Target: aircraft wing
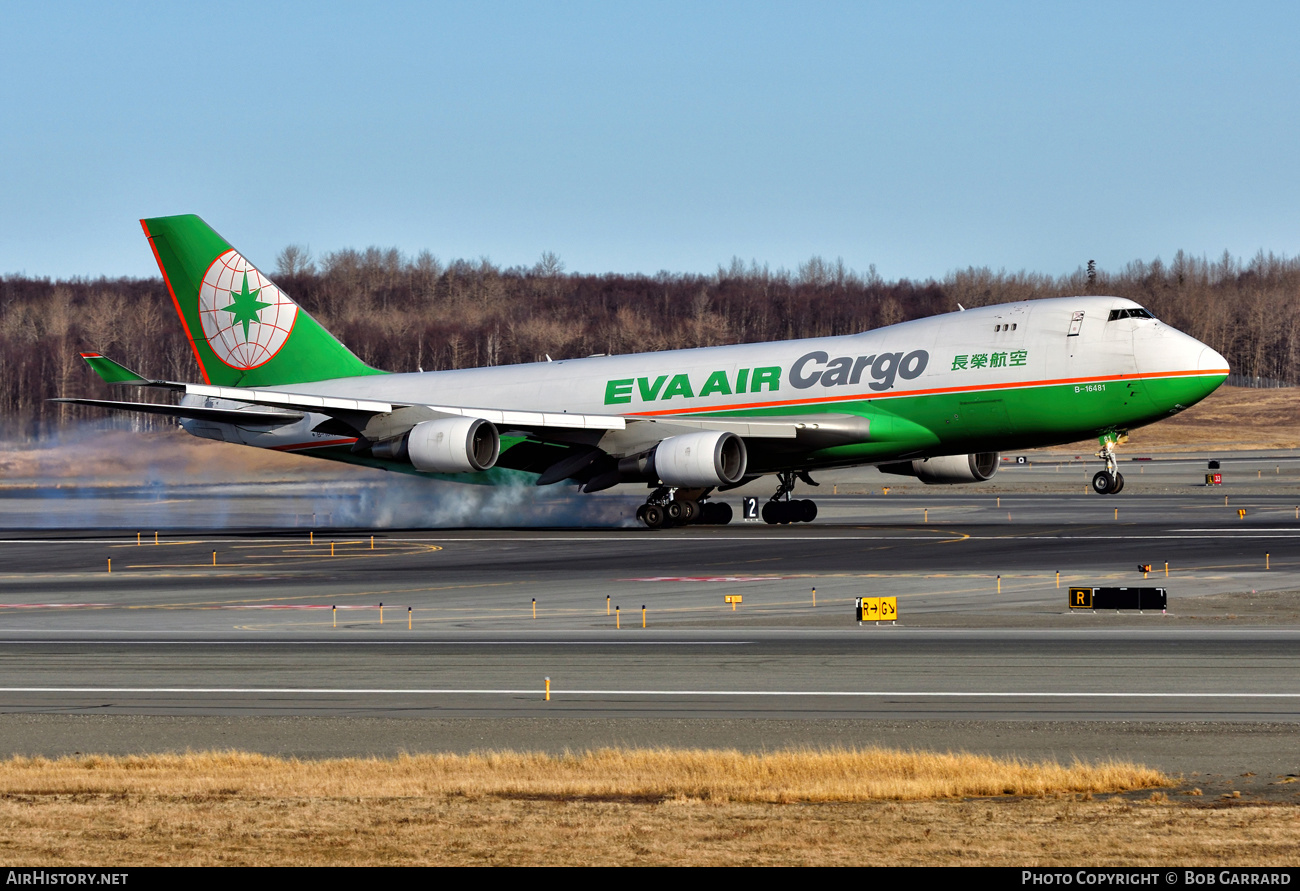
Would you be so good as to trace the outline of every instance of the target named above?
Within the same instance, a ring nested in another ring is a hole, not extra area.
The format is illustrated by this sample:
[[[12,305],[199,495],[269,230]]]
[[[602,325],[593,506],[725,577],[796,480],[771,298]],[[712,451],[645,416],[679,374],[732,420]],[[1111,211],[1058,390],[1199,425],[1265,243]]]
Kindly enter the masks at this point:
[[[185,394],[281,409],[315,412],[328,415],[350,426],[369,441],[379,441],[401,435],[423,420],[455,416],[479,418],[493,423],[502,434],[524,434],[544,441],[564,443],[594,443],[607,433],[640,427],[634,441],[653,435],[652,442],[677,433],[701,430],[716,430],[732,432],[743,437],[795,438],[800,428],[817,428],[819,424],[802,419],[758,419],[739,417],[676,418],[666,419],[564,412],[542,412],[493,408],[404,403],[287,393],[276,391],[188,384]]]
[[[236,410],[168,404],[128,402],[83,398],[54,398],[47,400],[54,403],[85,405],[121,411],[128,411],[233,424],[239,426],[272,427],[301,421],[305,415],[299,412],[265,409]]]
[[[313,432],[355,437],[354,452],[378,454],[382,444],[399,442],[421,422],[460,416],[491,423],[500,435],[523,439],[501,455],[500,466],[539,473],[539,486],[565,479],[577,479],[590,489],[602,487],[617,477],[618,460],[645,454],[667,438],[706,431],[728,432],[746,440],[763,440],[779,452],[821,448],[868,439],[870,421],[858,415],[821,414],[814,417],[763,417],[718,415],[662,416],[612,415],[410,403],[287,392],[276,390],[150,380],[98,354],[81,354],[102,379],[116,385],[156,387],[183,391],[186,398],[178,405],[72,398],[51,401],[229,424],[243,428],[268,429],[300,423],[309,416],[326,416],[312,425]]]

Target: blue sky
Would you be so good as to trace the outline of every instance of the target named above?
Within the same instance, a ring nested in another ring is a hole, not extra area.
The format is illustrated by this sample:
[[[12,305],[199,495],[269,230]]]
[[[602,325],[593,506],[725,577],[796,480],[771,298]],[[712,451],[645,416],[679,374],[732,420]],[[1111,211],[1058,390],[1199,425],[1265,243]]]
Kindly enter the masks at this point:
[[[33,3],[0,1],[0,272],[52,276],[157,274],[137,218],[190,211],[202,216],[254,262],[268,269],[286,243],[308,244],[314,253],[373,244],[527,266],[550,250],[579,272],[708,272],[735,257],[791,268],[815,253],[891,277],[936,277],[970,265],[1061,274],[1095,258],[1104,269],[1185,250],[1197,254],[1300,253],[1300,4],[834,3],[251,3]]]

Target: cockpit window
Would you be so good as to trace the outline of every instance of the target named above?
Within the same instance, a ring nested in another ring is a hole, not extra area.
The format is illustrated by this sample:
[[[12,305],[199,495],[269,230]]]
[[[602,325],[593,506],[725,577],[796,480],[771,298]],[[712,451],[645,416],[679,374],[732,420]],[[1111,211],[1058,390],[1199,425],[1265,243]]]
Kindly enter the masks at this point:
[[[1109,315],[1108,321],[1127,318],[1142,319],[1154,319],[1154,316],[1148,311],[1142,308],[1126,308],[1112,310]]]

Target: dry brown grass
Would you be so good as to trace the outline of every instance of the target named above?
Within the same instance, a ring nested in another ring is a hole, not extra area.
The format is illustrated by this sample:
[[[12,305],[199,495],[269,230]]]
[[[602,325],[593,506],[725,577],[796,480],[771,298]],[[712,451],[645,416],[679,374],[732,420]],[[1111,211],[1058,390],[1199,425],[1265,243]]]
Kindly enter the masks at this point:
[[[879,749],[788,750],[761,754],[731,750],[605,749],[573,754],[489,752],[466,755],[428,754],[386,759],[295,760],[238,752],[223,752],[116,757],[86,756],[56,759],[18,757],[0,763],[0,795],[72,795],[123,794],[160,796],[391,797],[439,796],[654,801],[690,799],[766,803],[925,799],[1074,792],[1114,792],[1170,785],[1160,772],[1126,762],[1083,763],[1029,762],[967,754],[942,754]]]
[[[1193,809],[1158,792],[1135,802],[1093,795],[1170,784],[1160,773],[1131,764],[1035,764],[977,756],[880,750],[786,751],[755,755],[732,751],[606,750],[558,756],[513,752],[311,761],[287,760],[233,752],[138,757],[16,758],[0,763],[0,856],[12,862],[113,865],[180,864],[594,864],[651,863],[713,864],[918,863],[1023,864],[1297,862],[1300,824],[1295,807]]]
[[[1205,450],[1234,450],[1291,449],[1300,448],[1300,388],[1258,389],[1222,386],[1200,403],[1173,417],[1133,431],[1124,450],[1127,454]],[[1072,445],[1090,453],[1096,449],[1095,439]],[[1072,448],[1062,445],[1055,450]]]

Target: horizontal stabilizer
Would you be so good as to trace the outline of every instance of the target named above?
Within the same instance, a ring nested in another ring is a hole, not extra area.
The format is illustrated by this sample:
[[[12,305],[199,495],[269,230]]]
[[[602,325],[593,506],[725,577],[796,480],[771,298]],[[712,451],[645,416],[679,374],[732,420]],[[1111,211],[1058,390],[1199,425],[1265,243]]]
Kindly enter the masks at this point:
[[[149,379],[98,353],[92,352],[84,352],[79,354],[97,375],[109,384],[143,386],[182,390],[186,387],[181,383]]]
[[[304,415],[298,412],[275,410],[234,410],[167,404],[124,402],[83,398],[53,398],[50,402],[93,406],[118,411],[127,411],[232,424],[243,427],[262,427],[279,426],[301,421]]]

